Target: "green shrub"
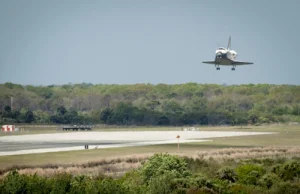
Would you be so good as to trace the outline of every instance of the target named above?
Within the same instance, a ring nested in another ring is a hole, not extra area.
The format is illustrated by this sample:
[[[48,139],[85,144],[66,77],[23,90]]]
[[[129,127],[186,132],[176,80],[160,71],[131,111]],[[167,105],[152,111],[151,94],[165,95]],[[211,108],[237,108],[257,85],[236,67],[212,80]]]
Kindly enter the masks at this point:
[[[73,178],[70,184],[71,185],[70,192],[68,193],[73,194],[89,194],[98,193],[98,188],[96,184],[95,180],[92,179],[86,176],[78,176]]]
[[[174,182],[174,180],[176,177],[177,176],[175,172],[169,171],[167,171],[163,174],[159,176],[154,176],[150,178],[147,190],[148,190],[149,194],[167,194],[171,193],[175,190],[177,186]]]
[[[70,186],[71,186],[70,189],[70,194],[80,193],[84,194],[85,192],[85,180],[84,182],[85,177],[83,176],[76,176],[78,177],[73,177],[75,178],[71,181]]]
[[[258,194],[269,193],[263,189],[263,188],[252,185],[247,185],[236,183],[232,185],[231,184],[230,188],[228,188],[227,192],[224,193],[237,194]]]
[[[246,164],[241,166],[240,166],[237,168],[236,169],[238,181],[243,184],[257,185],[258,181],[263,175],[265,172],[264,168],[261,166],[253,164]]]
[[[271,158],[265,158],[263,159],[262,160],[262,164],[266,167],[268,167],[274,165],[276,162],[276,160]]]
[[[270,189],[273,185],[278,184],[280,181],[280,179],[276,174],[272,173],[268,173],[266,174],[259,179],[258,184],[263,187],[266,188]]]
[[[206,175],[211,178],[213,178],[214,177],[217,170],[223,166],[220,162],[211,157],[210,156],[209,160],[201,159],[198,158],[196,159],[185,157],[184,159],[187,163],[187,165],[188,169],[192,171],[193,173],[197,173],[200,172]],[[227,162],[229,162],[228,160]]]
[[[70,174],[64,173],[63,174],[59,174],[48,180],[48,184],[51,185],[52,191],[51,189],[51,194],[63,194],[69,192],[71,186],[71,182],[72,176]]]
[[[193,172],[197,172],[201,171],[202,168],[207,168],[209,167],[209,163],[205,160],[197,158],[195,159],[187,157],[184,157],[184,160],[187,164],[188,169],[192,171]]]
[[[217,194],[217,192],[213,191],[213,190],[206,187],[201,187],[203,188],[198,188],[194,189],[192,188],[187,190],[186,193],[187,194]]]
[[[0,194],[4,193],[4,185],[3,180],[0,179]]]
[[[143,178],[139,170],[129,170],[125,175],[120,178],[120,180],[122,183],[122,185],[130,191],[130,193],[138,194],[142,194],[146,190],[146,186],[144,185],[143,184]]]
[[[300,176],[300,163],[297,161],[291,161],[293,162],[288,162],[282,165],[278,172],[277,171],[277,175],[285,181],[289,180],[293,180],[295,178]]]
[[[199,188],[205,187],[209,188],[213,188],[213,185],[211,181],[206,177],[202,175],[196,175],[198,174],[194,175],[191,178],[191,180],[192,184],[191,182],[192,187]]]
[[[208,186],[213,186],[203,177],[192,177],[176,178],[177,174],[172,171],[168,171],[163,174],[163,175],[152,177],[149,182],[148,189],[149,193],[175,193],[177,194],[182,193],[186,193],[188,189],[192,188],[197,189],[200,187],[203,187],[203,185]]]
[[[42,177],[35,174],[34,175],[26,176],[25,179],[27,184],[26,185],[26,193],[37,194],[47,194],[51,192],[51,188],[47,183],[47,179]]]
[[[97,182],[98,188],[98,192],[102,194],[123,194],[130,193],[128,189],[124,186],[122,184],[120,180],[116,179],[108,178],[106,178],[101,181]]]
[[[188,171],[186,162],[181,158],[180,157],[167,154],[155,154],[154,156],[150,157],[150,158],[143,166],[141,170],[142,174],[144,177],[144,181],[147,183],[151,178],[165,174],[167,172],[171,172],[175,175],[174,178],[176,177],[177,178],[186,177],[191,175],[190,171]]]
[[[231,168],[227,166],[226,166],[222,168],[217,171],[217,178],[221,179],[222,180],[227,180],[231,182],[236,182],[237,176],[236,172]]]
[[[271,169],[271,172],[278,175],[279,177],[281,173],[281,166],[283,165],[279,164],[275,164]]]
[[[227,180],[213,179],[212,182],[212,190],[213,190],[218,193],[223,193],[227,191],[229,186],[231,185],[231,182]]]
[[[172,181],[176,187],[177,188],[183,190],[189,188],[194,185],[194,183],[191,177],[186,177],[188,178],[174,178]]]
[[[284,182],[280,182],[279,184],[274,185],[270,191],[270,193],[275,194],[295,194],[300,193],[300,186],[299,182],[297,183]]]
[[[25,193],[26,191],[26,179],[25,175],[21,175],[15,170],[13,171],[12,171],[4,178],[3,183],[3,193],[15,193],[13,194]]]

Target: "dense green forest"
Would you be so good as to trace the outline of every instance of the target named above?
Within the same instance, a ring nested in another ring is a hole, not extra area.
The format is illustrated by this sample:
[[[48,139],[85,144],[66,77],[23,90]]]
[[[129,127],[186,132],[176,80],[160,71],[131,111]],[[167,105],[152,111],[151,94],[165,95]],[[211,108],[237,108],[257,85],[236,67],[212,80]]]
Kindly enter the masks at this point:
[[[204,125],[216,125],[225,124],[230,125],[251,124],[255,124],[275,122],[300,122],[300,86],[290,85],[271,85],[267,84],[229,85],[204,84],[190,83],[173,85],[161,84],[154,85],[150,84],[118,85],[94,84],[72,84],[57,86],[55,85],[43,86],[20,85],[11,83],[0,84],[0,123],[29,123],[52,124],[93,124],[102,123],[112,125],[193,125],[197,124]]]
[[[155,194],[168,194],[172,193],[177,194],[205,194],[203,193],[211,194],[222,193],[233,194],[237,193],[254,194],[262,193],[275,194],[292,194],[300,192],[300,165],[299,158],[288,159],[282,158],[246,159],[237,161],[233,160],[216,161],[215,159],[203,160],[205,159],[180,158],[182,157],[166,154],[155,154],[139,168],[128,172],[121,177],[112,179],[101,174],[95,177],[83,175],[75,176],[66,173],[53,175],[55,177],[39,176],[37,174],[31,175],[18,174],[18,171],[12,171],[0,181],[0,193],[70,193],[91,194],[95,193],[106,194],[116,193],[121,194],[140,194],[144,193]]]

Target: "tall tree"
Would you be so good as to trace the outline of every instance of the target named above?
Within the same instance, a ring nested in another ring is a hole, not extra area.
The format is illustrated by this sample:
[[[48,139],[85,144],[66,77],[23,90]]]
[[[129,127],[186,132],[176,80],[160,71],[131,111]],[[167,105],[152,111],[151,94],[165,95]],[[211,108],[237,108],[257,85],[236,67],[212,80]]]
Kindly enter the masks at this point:
[[[32,123],[34,120],[34,115],[32,111],[30,110],[28,110],[25,115],[25,123]]]

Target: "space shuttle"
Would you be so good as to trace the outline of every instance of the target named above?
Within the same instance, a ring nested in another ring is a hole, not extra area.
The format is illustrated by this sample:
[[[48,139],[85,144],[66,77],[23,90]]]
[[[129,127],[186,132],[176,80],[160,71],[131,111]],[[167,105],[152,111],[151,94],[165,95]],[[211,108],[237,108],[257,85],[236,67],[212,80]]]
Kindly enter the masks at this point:
[[[230,70],[234,71],[236,66],[243,65],[249,65],[253,64],[252,62],[248,62],[238,61],[236,59],[237,55],[238,55],[236,51],[232,50],[231,49],[231,37],[229,37],[227,48],[221,47],[218,48],[215,52],[215,60],[213,61],[204,61],[201,63],[211,64],[215,65],[216,69],[219,70],[220,70],[220,66],[232,66],[232,69]]]

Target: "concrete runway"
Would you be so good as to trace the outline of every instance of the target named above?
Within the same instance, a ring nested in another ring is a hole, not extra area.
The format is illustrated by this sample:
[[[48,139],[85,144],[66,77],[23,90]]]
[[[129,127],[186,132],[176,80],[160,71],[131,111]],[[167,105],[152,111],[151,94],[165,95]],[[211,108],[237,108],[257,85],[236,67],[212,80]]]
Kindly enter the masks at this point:
[[[27,135],[5,136],[0,137],[0,156],[9,155],[14,155],[36,153],[54,152],[61,151],[83,150],[85,145],[89,145],[89,149],[134,146],[165,144],[176,144],[177,142],[176,136],[180,134],[180,142],[182,143],[208,141],[217,137],[228,137],[235,136],[254,135],[273,134],[269,132],[242,132],[226,131],[228,132],[220,131],[133,131],[121,132],[75,132],[65,133],[43,134]]]
[[[2,152],[6,152],[24,150],[38,149],[51,148],[55,148],[62,147],[60,148],[67,147],[71,147],[80,146],[85,147],[83,146],[87,144],[91,144],[87,142],[69,143],[60,143],[42,142],[29,143],[27,142],[0,142],[0,153]],[[115,143],[97,143],[92,145],[112,145],[117,144],[117,142]]]

